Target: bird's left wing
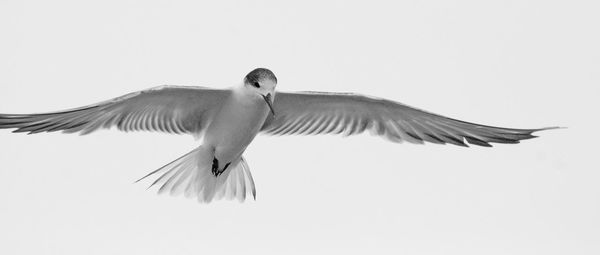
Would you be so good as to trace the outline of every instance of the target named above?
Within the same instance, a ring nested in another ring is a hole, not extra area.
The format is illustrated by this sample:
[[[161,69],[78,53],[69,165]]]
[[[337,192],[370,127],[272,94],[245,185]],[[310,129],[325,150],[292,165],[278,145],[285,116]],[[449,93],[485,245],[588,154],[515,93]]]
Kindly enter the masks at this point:
[[[458,120],[431,113],[389,100],[348,93],[334,93],[306,92],[292,93],[278,92],[274,101],[275,116],[270,115],[265,122],[261,130],[264,133],[276,135],[299,134],[337,134],[352,135],[361,133],[367,130],[374,134],[396,142],[407,141],[413,143],[420,143],[424,141],[441,144],[449,143],[461,146],[467,146],[465,142],[476,145],[489,147],[491,143],[517,143],[521,140],[535,137],[532,133],[538,131],[553,128],[529,129],[517,129],[487,126]]]
[[[69,133],[77,133],[86,134],[102,128],[108,128],[114,126],[123,131],[158,131],[179,134],[198,134],[206,125],[207,120],[221,104],[227,95],[227,91],[200,87],[168,86],[163,86],[133,93],[96,104],[69,110],[49,113],[35,114],[0,114],[0,129],[16,128],[15,132],[25,132],[32,133],[62,131]]]

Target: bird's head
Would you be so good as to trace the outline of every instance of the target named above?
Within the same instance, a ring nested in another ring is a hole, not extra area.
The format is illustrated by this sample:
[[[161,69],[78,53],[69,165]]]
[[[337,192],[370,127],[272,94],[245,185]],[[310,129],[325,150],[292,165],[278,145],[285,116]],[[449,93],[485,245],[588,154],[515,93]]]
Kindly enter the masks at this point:
[[[259,95],[263,99],[270,109],[274,116],[275,112],[273,108],[273,102],[275,94],[275,88],[277,84],[277,79],[273,72],[265,68],[257,68],[252,71],[245,76],[244,81],[244,87]]]

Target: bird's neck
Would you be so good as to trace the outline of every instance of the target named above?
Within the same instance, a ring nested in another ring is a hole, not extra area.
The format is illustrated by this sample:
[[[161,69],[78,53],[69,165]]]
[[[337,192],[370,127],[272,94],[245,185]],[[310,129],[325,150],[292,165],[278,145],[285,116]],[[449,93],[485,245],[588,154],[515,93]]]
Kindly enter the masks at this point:
[[[254,91],[253,91],[247,87],[249,86],[244,85],[244,83],[240,83],[242,84],[232,87],[231,89],[233,93],[232,94],[234,99],[241,103],[249,103],[260,102],[260,96]]]

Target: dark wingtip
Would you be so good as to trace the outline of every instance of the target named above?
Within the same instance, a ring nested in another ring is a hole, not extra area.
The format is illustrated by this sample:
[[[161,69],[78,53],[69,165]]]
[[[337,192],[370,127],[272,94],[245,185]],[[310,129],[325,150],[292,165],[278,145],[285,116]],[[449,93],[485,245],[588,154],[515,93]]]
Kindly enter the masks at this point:
[[[540,131],[550,130],[557,129],[567,129],[567,127],[554,126],[552,127],[546,127],[533,130],[532,129],[532,133]]]
[[[541,131],[551,130],[558,129],[565,129],[568,127],[563,127],[555,126],[553,127],[547,127],[536,129],[530,130],[530,132],[526,134],[526,136],[520,138],[519,140],[523,140],[537,138],[540,136],[534,135],[531,134]]]

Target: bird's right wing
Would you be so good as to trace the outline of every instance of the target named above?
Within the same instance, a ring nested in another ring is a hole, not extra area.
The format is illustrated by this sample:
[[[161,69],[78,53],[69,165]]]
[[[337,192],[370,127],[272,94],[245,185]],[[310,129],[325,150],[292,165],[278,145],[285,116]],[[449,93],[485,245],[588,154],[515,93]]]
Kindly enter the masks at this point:
[[[76,133],[87,134],[102,128],[109,128],[114,126],[123,131],[158,131],[179,134],[197,134],[203,130],[209,118],[220,106],[228,94],[228,90],[222,90],[199,87],[169,86],[163,86],[132,93],[96,104],[69,110],[49,113],[35,114],[0,114],[0,129],[16,128],[15,132],[25,132],[32,133],[62,131],[66,133]]]

